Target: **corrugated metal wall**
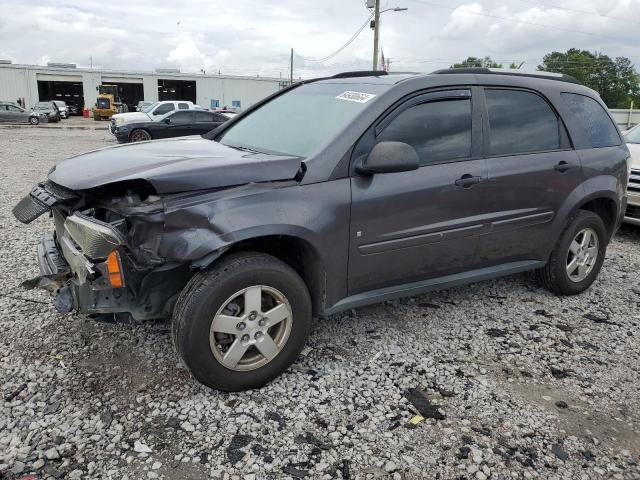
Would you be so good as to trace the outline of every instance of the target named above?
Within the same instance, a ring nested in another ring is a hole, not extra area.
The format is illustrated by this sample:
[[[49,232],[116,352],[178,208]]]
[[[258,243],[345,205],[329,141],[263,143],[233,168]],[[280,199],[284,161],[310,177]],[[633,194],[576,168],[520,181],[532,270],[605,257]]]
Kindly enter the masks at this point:
[[[252,105],[280,88],[280,79],[216,75],[201,75],[131,72],[103,71],[83,69],[66,69],[20,65],[0,65],[0,100],[14,102],[19,98],[25,97],[27,107],[31,107],[39,100],[37,80],[76,81],[82,80],[86,106],[90,109],[97,99],[96,86],[103,82],[107,83],[117,78],[119,82],[142,82],[144,90],[144,100],[151,101],[158,101],[158,79],[188,80],[196,81],[196,102],[206,108],[210,108],[212,100],[219,100],[220,106],[226,105],[231,106],[233,101],[238,101],[243,109]]]

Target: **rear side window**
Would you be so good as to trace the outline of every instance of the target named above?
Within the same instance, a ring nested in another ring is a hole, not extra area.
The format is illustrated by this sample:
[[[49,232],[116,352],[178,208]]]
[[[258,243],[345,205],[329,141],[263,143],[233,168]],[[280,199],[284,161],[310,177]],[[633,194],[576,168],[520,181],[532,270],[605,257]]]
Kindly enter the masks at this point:
[[[183,110],[185,110],[189,109],[189,105],[186,103],[178,103],[178,109]]]
[[[527,153],[560,149],[563,142],[561,133],[563,128],[555,113],[544,99],[538,95],[530,92],[514,90],[486,89],[485,93],[489,118],[490,132],[490,155],[503,155]]]
[[[390,122],[378,136],[376,141],[394,141],[407,143],[415,149],[419,156],[421,165],[457,159],[467,158],[471,156],[471,134],[472,130],[471,103],[470,99],[436,101],[420,104],[406,109]]]
[[[195,114],[195,118],[197,122],[209,122],[216,121],[213,117],[215,116],[214,115],[208,112],[204,112],[198,111]]]
[[[587,134],[593,148],[597,148],[613,146],[618,146],[621,142],[616,128],[611,119],[600,103],[593,99],[583,95],[568,93],[562,93],[561,95],[575,116],[577,121],[580,126]]]
[[[193,112],[184,111],[182,112],[178,111],[170,116],[171,122],[173,124],[186,124],[193,123],[194,118]]]

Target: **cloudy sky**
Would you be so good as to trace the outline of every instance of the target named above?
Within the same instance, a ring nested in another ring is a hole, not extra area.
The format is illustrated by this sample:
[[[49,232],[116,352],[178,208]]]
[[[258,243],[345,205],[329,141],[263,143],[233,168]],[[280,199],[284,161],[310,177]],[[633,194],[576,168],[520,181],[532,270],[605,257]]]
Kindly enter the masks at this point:
[[[0,0],[0,57],[24,64],[45,64],[50,61],[113,69],[153,70],[158,67],[180,68],[183,73],[200,71],[271,76],[287,75],[290,49],[295,48],[295,76],[305,78],[347,70],[371,68],[373,34],[368,25],[348,47],[328,60],[319,61],[341,48],[367,20],[369,13],[363,0],[183,0],[179,2],[162,0]],[[617,56],[628,56],[640,68],[640,0],[381,0],[384,8],[398,7],[409,8],[403,12],[388,11],[382,15],[381,42],[385,56],[391,59],[391,71],[431,71],[468,57],[489,55],[504,64],[524,62],[523,69],[534,69],[545,53],[575,47]]]

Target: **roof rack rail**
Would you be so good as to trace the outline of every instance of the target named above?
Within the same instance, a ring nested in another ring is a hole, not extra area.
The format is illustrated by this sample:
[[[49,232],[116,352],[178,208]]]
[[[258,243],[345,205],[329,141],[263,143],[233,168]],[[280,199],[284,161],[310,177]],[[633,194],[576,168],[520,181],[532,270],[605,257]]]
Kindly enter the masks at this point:
[[[347,78],[360,77],[377,76],[381,76],[388,75],[388,72],[383,70],[380,71],[372,70],[370,71],[356,71],[344,72],[334,75],[329,78]]]
[[[513,69],[495,69],[483,67],[466,67],[462,68],[452,68],[437,70],[431,73],[434,74],[483,74],[504,75],[508,75],[528,77],[539,78],[566,82],[569,83],[581,84],[578,80],[572,76],[553,72],[540,71],[538,72],[524,72]]]

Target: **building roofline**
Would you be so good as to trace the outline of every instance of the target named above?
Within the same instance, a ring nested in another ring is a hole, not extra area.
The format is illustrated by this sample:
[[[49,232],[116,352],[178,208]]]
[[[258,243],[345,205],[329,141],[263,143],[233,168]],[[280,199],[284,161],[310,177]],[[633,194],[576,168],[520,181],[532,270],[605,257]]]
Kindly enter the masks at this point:
[[[146,76],[152,76],[162,78],[183,78],[196,79],[200,78],[252,80],[256,81],[277,82],[289,82],[288,78],[266,77],[260,76],[238,75],[199,73],[182,73],[184,72],[161,73],[154,71],[115,69],[89,68],[85,67],[67,68],[25,64],[4,64],[0,63],[0,68],[13,69],[23,69],[37,71],[44,73],[66,74],[70,75],[86,73],[91,73],[109,76],[119,75],[135,77]]]

